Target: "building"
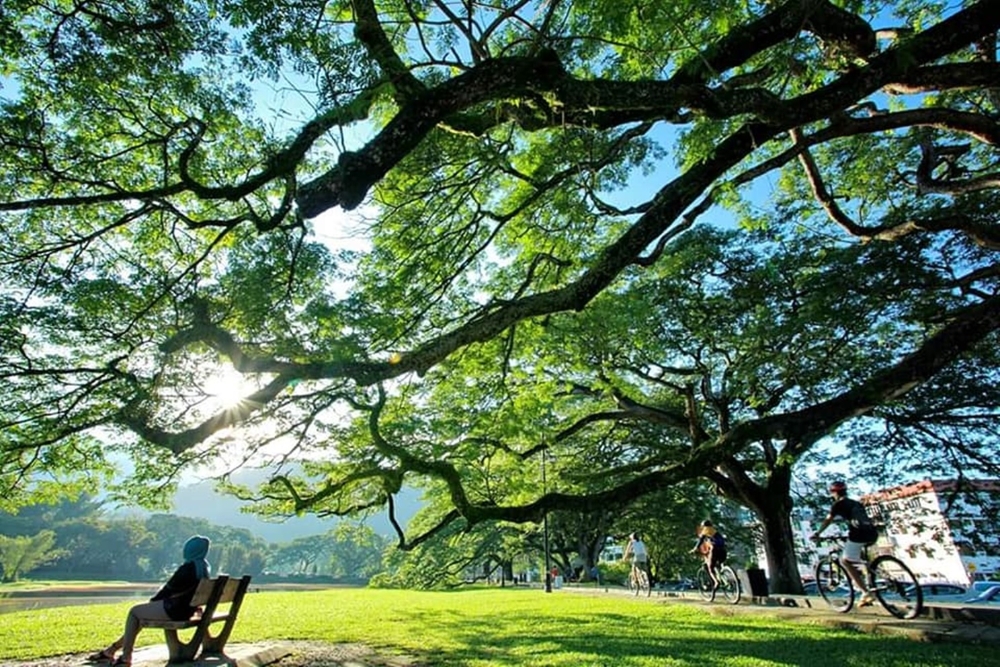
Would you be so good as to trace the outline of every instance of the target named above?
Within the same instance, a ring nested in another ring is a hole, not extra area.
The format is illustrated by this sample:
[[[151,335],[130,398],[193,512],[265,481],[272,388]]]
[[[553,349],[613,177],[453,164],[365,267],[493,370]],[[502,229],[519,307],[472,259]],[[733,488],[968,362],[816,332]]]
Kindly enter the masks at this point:
[[[1000,528],[996,519],[1000,506],[1000,480],[926,480],[882,490],[860,497],[873,520],[880,528],[879,547],[888,550],[906,563],[920,580],[926,582],[949,582],[968,586],[973,579],[1000,575]]]
[[[598,558],[598,562],[603,563],[613,563],[623,560],[624,547],[613,539],[615,538],[608,536],[605,541],[605,544],[599,553]]]
[[[860,497],[880,531],[880,537],[873,549],[897,556],[907,564],[921,582],[946,582],[969,586],[973,579],[1000,579],[1000,524],[997,519],[1000,508],[1000,480],[926,480],[881,490]],[[804,580],[811,579],[819,552],[811,540],[812,533],[823,517],[806,510],[793,515],[794,538],[799,559],[799,570]]]

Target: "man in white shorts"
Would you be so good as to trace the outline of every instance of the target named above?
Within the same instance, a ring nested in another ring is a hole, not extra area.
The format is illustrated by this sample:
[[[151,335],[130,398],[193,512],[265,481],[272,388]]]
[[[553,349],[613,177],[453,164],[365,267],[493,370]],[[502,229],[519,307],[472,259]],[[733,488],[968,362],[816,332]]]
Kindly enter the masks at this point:
[[[847,486],[845,482],[837,480],[830,485],[829,491],[834,500],[828,515],[813,536],[813,540],[818,541],[822,532],[838,518],[848,523],[848,537],[843,550],[840,562],[856,587],[863,593],[858,606],[872,605],[874,599],[856,564],[863,561],[862,554],[864,547],[877,541],[878,531],[872,523],[863,504],[853,499],[847,497]]]

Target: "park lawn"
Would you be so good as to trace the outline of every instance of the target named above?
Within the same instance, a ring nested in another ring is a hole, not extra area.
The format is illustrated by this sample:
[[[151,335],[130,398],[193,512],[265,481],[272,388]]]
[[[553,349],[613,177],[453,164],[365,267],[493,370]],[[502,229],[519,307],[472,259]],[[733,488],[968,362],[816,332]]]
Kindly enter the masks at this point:
[[[430,592],[360,589],[334,589],[317,591],[249,593],[230,641],[305,640],[366,644],[384,653],[412,655],[431,665],[462,665],[472,667],[503,667],[516,665],[648,667],[659,666],[779,667],[823,665],[889,667],[942,667],[961,664],[995,664],[995,648],[961,644],[928,644],[897,637],[873,635],[782,619],[759,609],[751,613],[734,613],[720,605],[651,601],[615,595],[590,595],[522,589],[474,589],[450,592]],[[0,661],[25,660],[96,650],[120,631],[129,603],[33,610],[2,615],[0,625]],[[139,645],[163,642],[160,630],[142,631]]]

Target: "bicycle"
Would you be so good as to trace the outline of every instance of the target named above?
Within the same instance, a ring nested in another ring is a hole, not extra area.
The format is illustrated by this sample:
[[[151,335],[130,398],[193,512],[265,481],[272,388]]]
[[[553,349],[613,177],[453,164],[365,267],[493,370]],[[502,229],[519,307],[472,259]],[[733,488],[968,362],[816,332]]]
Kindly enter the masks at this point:
[[[632,593],[637,596],[644,591],[647,598],[651,595],[651,587],[650,574],[648,570],[648,563],[635,564],[633,561],[627,582],[628,590]]]
[[[867,545],[862,552],[863,561],[858,563],[863,577],[867,577],[869,591],[890,614],[901,619],[912,619],[919,615],[923,608],[923,594],[918,582],[911,570],[899,559],[886,553],[870,559]],[[846,613],[855,605],[855,585],[840,562],[842,548],[836,547],[818,560],[815,570],[817,589],[825,601],[837,612]],[[821,541],[843,542],[845,538],[829,538]]]
[[[716,587],[705,565],[701,564],[695,576],[695,580],[700,594],[708,602],[714,601],[718,592],[722,593],[725,599],[731,604],[739,604],[742,594],[742,588],[738,577],[733,569],[729,566],[724,564],[715,568],[713,573],[720,584]]]

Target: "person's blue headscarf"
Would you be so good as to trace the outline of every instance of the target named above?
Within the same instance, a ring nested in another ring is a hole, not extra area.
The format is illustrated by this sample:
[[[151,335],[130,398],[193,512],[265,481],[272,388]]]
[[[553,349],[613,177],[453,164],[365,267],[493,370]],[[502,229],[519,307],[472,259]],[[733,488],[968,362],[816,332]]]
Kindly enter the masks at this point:
[[[207,537],[196,535],[189,538],[185,543],[183,549],[183,557],[185,562],[190,562],[194,563],[198,579],[210,577],[210,563],[205,559],[210,545],[210,541]]]

